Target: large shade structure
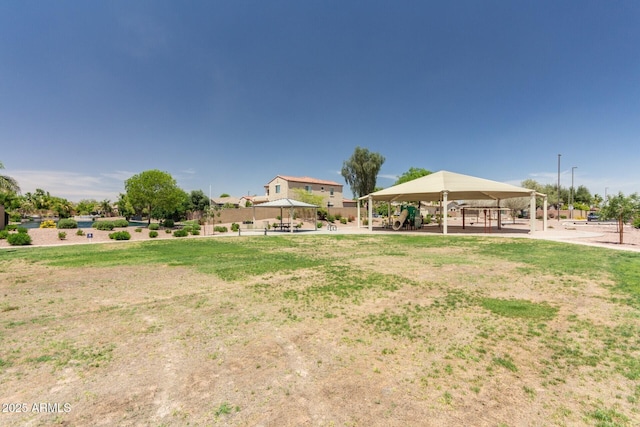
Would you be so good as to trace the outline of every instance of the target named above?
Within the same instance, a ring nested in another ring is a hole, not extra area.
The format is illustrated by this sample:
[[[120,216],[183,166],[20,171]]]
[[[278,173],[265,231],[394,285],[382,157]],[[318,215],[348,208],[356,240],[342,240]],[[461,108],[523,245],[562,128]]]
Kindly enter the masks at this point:
[[[282,215],[283,209],[290,208],[290,218],[293,218],[293,212],[295,208],[310,208],[314,209],[315,215],[314,217],[317,218],[317,210],[318,206],[311,204],[292,199],[286,198],[281,199],[275,200],[259,204],[254,206],[254,211],[256,207],[257,208],[261,208],[272,207],[280,208],[281,215],[280,216],[282,224]],[[314,221],[314,226],[317,231],[317,221]],[[293,232],[293,228],[292,226],[288,228],[290,232]]]
[[[445,171],[441,171],[381,190],[359,198],[369,200],[368,206],[369,230],[372,230],[372,201],[400,202],[405,201],[439,201],[446,207],[449,200],[494,200],[499,201],[505,199],[521,197],[530,197],[530,230],[535,232],[536,197],[544,197],[544,212],[547,210],[547,195],[529,189],[486,179]],[[443,215],[443,233],[447,235],[447,215]],[[544,214],[543,228],[546,229],[546,213]]]

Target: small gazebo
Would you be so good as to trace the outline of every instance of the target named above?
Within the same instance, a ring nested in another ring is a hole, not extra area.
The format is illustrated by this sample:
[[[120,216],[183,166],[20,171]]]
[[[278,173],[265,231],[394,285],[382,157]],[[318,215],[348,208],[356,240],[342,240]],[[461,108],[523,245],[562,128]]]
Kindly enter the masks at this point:
[[[283,209],[289,208],[290,218],[293,218],[293,213],[295,208],[304,208],[308,209],[310,208],[314,209],[314,218],[317,218],[317,212],[318,206],[311,204],[292,199],[286,198],[280,199],[254,205],[254,213],[256,208],[260,208],[273,207],[280,208],[280,213],[281,223],[282,225],[282,217]],[[314,226],[317,231],[317,221],[314,221]],[[292,232],[294,227],[289,227],[289,231]]]

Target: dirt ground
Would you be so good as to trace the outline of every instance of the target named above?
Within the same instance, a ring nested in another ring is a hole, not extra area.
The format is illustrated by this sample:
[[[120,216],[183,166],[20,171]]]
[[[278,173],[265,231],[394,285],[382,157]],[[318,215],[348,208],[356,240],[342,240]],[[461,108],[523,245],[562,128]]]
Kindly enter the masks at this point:
[[[373,251],[336,238],[325,242],[328,246],[318,247],[311,238],[296,242],[296,251],[320,257],[346,254],[324,273],[311,269],[252,277],[232,283],[187,268],[166,266],[62,268],[24,262],[0,263],[0,337],[3,343],[0,364],[1,425],[15,426],[181,426],[185,425],[300,426],[423,426],[462,425],[485,426],[594,425],[602,414],[622,426],[637,425],[640,385],[620,375],[622,349],[600,354],[610,330],[618,330],[631,347],[636,346],[640,323],[637,312],[612,300],[607,280],[522,274],[517,263],[497,262],[464,254],[467,261],[460,264],[459,248],[417,248],[389,247]],[[545,323],[492,317],[473,302],[480,296],[517,298],[559,308],[557,317]],[[328,275],[338,284],[363,283],[344,294],[322,295]],[[607,233],[586,238],[607,239]],[[52,230],[34,230],[34,236]],[[590,362],[597,355],[602,362]]]

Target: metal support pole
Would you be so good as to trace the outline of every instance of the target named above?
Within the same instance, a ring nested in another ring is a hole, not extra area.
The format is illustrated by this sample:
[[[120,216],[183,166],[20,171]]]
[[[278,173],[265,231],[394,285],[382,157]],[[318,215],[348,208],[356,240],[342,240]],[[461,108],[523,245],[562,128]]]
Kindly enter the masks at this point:
[[[560,207],[561,209],[560,200],[560,176],[561,154],[558,154],[558,173],[557,194],[557,202],[558,200],[557,207],[557,217],[558,223],[560,220]]]
[[[574,193],[574,171],[577,167],[573,166],[575,167],[572,167],[572,179],[570,197],[570,218],[573,219],[573,215]]]

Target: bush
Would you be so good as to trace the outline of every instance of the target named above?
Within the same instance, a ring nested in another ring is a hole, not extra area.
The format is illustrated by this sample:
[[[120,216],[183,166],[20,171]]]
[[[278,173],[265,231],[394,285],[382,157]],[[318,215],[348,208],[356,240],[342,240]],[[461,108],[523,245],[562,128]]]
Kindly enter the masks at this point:
[[[76,235],[80,236],[84,236],[84,231],[82,229],[78,229],[76,232]]]
[[[122,228],[123,227],[128,227],[129,223],[126,219],[118,219],[114,221],[114,227]]]
[[[215,226],[214,229],[214,231],[222,233],[228,232],[228,231],[227,227],[223,226]]]
[[[110,221],[95,221],[92,226],[96,229],[99,230],[105,230],[109,231],[113,230],[114,226],[114,223]]]
[[[15,246],[26,245],[30,245],[31,243],[31,236],[30,236],[26,233],[22,233],[18,232],[20,233],[12,233],[7,236],[7,242],[11,245]]]
[[[318,229],[322,228],[323,224],[322,222],[318,221],[317,223],[317,227]]]
[[[65,240],[66,238],[67,233],[62,231],[60,232],[58,232],[58,236],[59,240]]]
[[[142,228],[139,228],[139,227],[134,230],[134,231],[138,233],[141,233],[142,232]]]
[[[153,231],[155,230],[159,230],[160,226],[158,223],[151,223],[148,228]]]
[[[17,230],[18,226],[19,225],[14,224],[10,224],[6,226],[6,230],[10,231],[14,231]]]
[[[167,234],[171,234],[172,233],[172,229],[165,229],[165,231]]]
[[[191,232],[192,235],[200,235],[200,230],[198,229],[193,229]]]
[[[18,226],[17,228],[17,232],[20,234],[26,234],[28,233],[28,229],[26,227]]]
[[[188,236],[189,233],[187,229],[185,228],[181,229],[179,229],[174,231],[173,234],[174,237],[184,237]]]
[[[335,220],[336,219],[334,215],[328,215],[326,221],[327,219],[327,222],[333,223]]]
[[[41,222],[39,228],[56,228],[56,224],[55,221],[51,220],[45,220]]]
[[[235,232],[239,230],[239,224],[236,223],[232,223],[231,228],[232,231]]]
[[[347,218],[341,217],[340,219],[340,223],[343,224],[347,224],[348,221]]]
[[[9,233],[9,231],[7,230],[1,230],[0,233],[0,239],[6,239],[8,237]]]
[[[355,221],[355,217],[352,215],[351,214],[348,218],[348,222],[352,222]]]
[[[149,231],[149,237],[152,238],[156,238],[158,236],[158,232],[153,230]]]
[[[58,221],[57,228],[60,229],[74,229],[78,228],[78,224],[77,223],[74,219],[68,218],[63,218]]]
[[[640,228],[640,217],[635,217],[633,221],[633,227],[637,229]]]
[[[109,234],[109,238],[115,240],[130,240],[131,236],[129,232],[127,231],[118,231]]]
[[[170,228],[174,227],[175,223],[172,219],[165,219],[162,224],[165,228]]]

